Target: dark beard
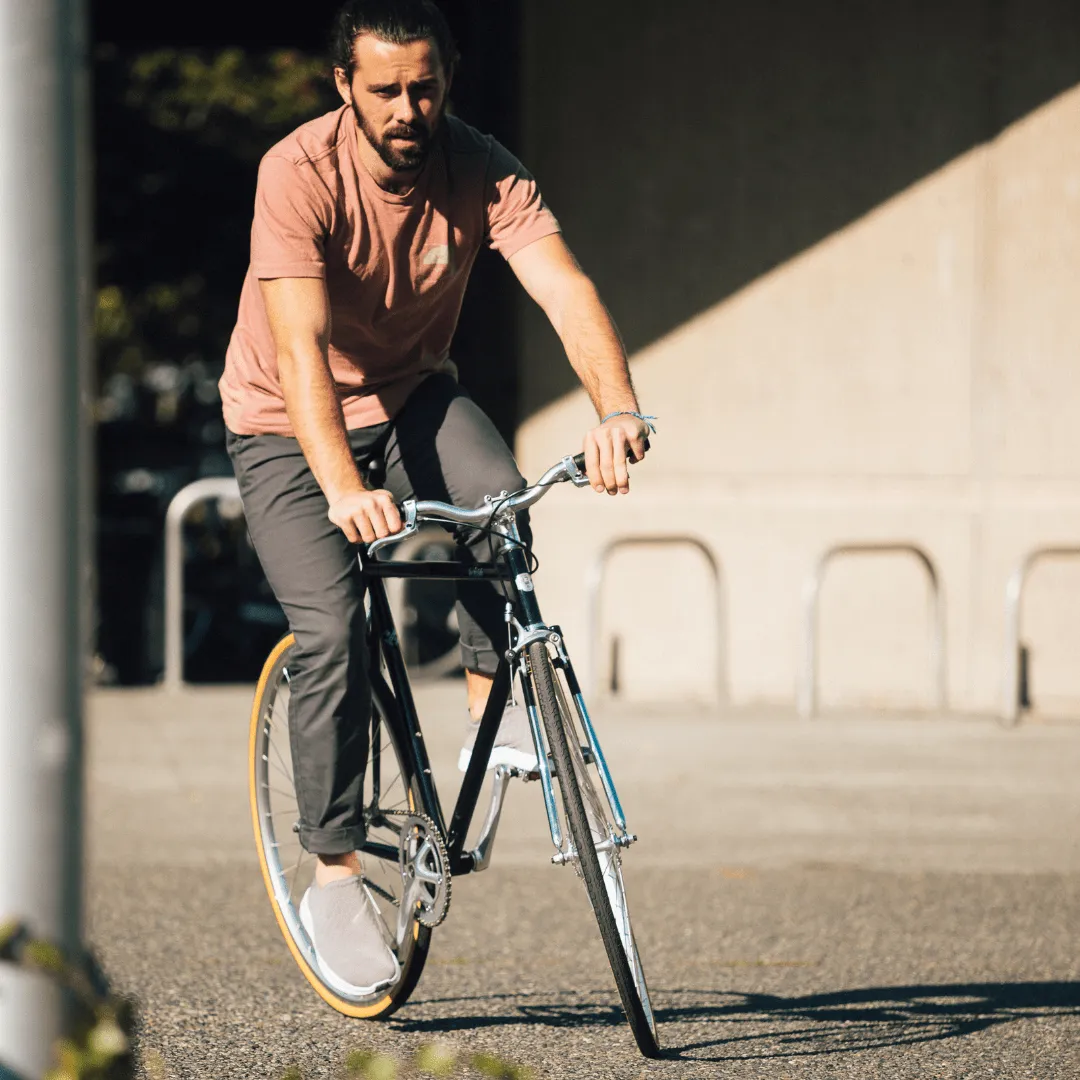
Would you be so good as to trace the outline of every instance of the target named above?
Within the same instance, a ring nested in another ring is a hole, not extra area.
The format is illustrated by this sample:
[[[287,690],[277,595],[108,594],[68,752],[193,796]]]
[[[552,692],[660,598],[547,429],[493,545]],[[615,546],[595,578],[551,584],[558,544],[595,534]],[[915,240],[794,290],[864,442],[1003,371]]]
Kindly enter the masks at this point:
[[[389,135],[380,140],[371,129],[354,101],[352,108],[357,123],[363,135],[387,167],[394,172],[414,172],[422,167],[430,153],[435,131],[442,117],[442,110],[437,116],[430,130],[418,125],[398,129],[390,134],[406,134],[417,140],[411,144],[404,144],[397,142]]]

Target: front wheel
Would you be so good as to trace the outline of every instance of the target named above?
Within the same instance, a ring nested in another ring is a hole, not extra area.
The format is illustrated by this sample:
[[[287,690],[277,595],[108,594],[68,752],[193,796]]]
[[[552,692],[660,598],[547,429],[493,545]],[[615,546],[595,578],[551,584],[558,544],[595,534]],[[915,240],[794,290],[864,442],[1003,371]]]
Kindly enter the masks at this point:
[[[573,846],[573,864],[584,881],[624,1010],[641,1054],[650,1058],[661,1057],[656,1023],[630,919],[622,873],[618,831],[613,824],[605,796],[598,793],[597,782],[581,751],[581,737],[569,708],[564,687],[554,669],[546,643],[536,641],[528,647],[529,665],[538,705],[551,752]]]

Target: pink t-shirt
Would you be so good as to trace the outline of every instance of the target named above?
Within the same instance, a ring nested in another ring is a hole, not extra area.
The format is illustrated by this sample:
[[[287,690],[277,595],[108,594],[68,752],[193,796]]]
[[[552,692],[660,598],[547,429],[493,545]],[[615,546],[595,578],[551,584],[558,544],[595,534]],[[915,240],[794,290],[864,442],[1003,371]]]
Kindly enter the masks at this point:
[[[481,244],[486,242],[506,259],[535,240],[559,231],[559,225],[542,200],[534,179],[503,146],[453,117],[445,117],[429,159],[414,188],[407,195],[394,195],[377,186],[358,157],[356,120],[347,106],[302,126],[268,152],[260,165],[251,238],[251,256],[220,386],[226,424],[235,434],[292,434],[279,380],[276,353],[258,281],[267,278],[316,277],[326,280],[331,319],[328,359],[349,429],[389,420],[426,374],[454,369],[448,353],[471,268]]]

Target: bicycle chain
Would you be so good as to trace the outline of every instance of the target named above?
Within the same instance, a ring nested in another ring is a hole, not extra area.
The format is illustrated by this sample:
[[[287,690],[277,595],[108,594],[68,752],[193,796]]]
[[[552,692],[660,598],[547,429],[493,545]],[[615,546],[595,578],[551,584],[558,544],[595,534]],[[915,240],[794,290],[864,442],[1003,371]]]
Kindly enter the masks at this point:
[[[404,853],[402,843],[410,830],[410,822],[423,828],[425,836],[432,844],[438,865],[440,876],[435,889],[437,900],[440,887],[445,887],[445,893],[437,910],[427,912],[421,903],[417,903],[416,920],[427,928],[435,928],[445,920],[449,909],[451,897],[451,879],[448,850],[436,823],[425,814],[410,811],[382,810],[384,817],[403,819],[403,825],[399,842],[399,864],[404,861]],[[402,899],[404,900],[404,878]]]

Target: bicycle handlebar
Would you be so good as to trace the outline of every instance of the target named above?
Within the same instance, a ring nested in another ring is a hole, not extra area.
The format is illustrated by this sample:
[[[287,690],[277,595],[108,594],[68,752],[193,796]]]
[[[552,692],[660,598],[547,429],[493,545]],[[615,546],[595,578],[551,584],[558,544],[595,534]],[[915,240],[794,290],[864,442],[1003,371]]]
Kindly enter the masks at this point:
[[[401,505],[405,523],[401,531],[376,540],[366,546],[369,557],[381,548],[395,542],[416,531],[417,525],[424,521],[439,521],[481,527],[487,526],[494,515],[501,512],[516,513],[533,505],[555,484],[570,481],[576,486],[587,486],[589,482],[585,472],[585,454],[581,453],[565,458],[547,470],[535,484],[512,496],[492,497],[481,507],[467,509],[436,500],[407,500]],[[633,455],[628,447],[627,458]],[[650,448],[647,439],[644,447]]]
[[[413,522],[435,518],[467,525],[486,525],[496,512],[505,511],[515,513],[532,505],[545,495],[553,484],[584,479],[581,467],[573,458],[565,458],[560,462],[546,471],[537,483],[510,497],[491,497],[485,505],[472,509],[461,508],[448,503],[432,500],[407,500],[403,505],[407,518],[411,514]]]
[[[559,463],[547,470],[536,484],[509,498],[492,498],[487,505],[471,510],[467,510],[442,502],[427,500],[414,502],[416,521],[423,520],[429,517],[442,517],[461,524],[486,524],[496,511],[509,510],[514,513],[532,506],[555,484],[569,481],[578,486],[586,486],[588,482],[585,472],[585,453],[580,453],[563,458]],[[632,458],[632,451],[627,447],[627,459]],[[646,451],[650,445],[646,439]]]

